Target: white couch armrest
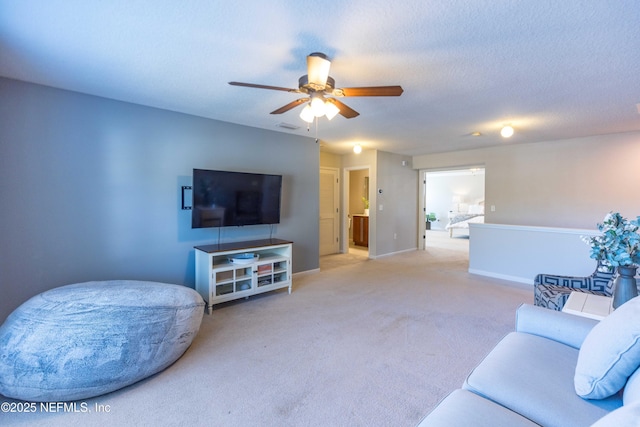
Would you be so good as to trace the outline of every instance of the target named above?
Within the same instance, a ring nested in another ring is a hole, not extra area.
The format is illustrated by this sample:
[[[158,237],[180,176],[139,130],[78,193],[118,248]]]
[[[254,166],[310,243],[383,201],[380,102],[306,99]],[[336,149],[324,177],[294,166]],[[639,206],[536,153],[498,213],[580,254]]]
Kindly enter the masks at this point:
[[[523,304],[518,309],[516,315],[516,331],[541,336],[559,342],[577,349],[581,347],[582,343],[589,332],[599,321],[587,318],[545,308],[527,304]]]

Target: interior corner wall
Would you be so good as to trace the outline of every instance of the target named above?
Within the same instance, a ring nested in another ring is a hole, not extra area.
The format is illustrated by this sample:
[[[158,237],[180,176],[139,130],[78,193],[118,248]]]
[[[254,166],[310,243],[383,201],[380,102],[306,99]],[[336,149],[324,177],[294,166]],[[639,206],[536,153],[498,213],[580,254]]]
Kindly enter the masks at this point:
[[[317,269],[319,264],[318,222],[319,186],[319,149],[313,138],[253,128],[6,79],[0,77],[0,194],[2,218],[0,222],[0,323],[14,309],[28,298],[53,287],[91,280],[127,279],[160,281],[194,286],[194,246],[216,242],[219,236],[222,242],[273,237],[293,240],[293,272]],[[272,227],[261,226],[191,229],[190,211],[181,209],[181,187],[191,185],[192,168],[283,174],[281,223]]]
[[[594,229],[608,211],[617,211],[630,218],[640,215],[640,167],[640,132],[632,132],[526,144],[516,144],[473,150],[417,156],[413,157],[413,167],[419,169],[434,170],[481,164],[485,165],[485,222],[496,224]],[[495,211],[491,212],[491,206],[495,206]]]
[[[376,256],[387,255],[417,249],[418,245],[418,225],[416,215],[418,207],[418,172],[410,167],[411,157],[386,152],[377,151],[377,178],[375,186],[369,191],[376,195],[370,203],[370,213],[375,212],[375,222],[377,251]]]
[[[320,153],[320,167],[335,168],[341,168],[341,156],[337,154],[328,152],[321,150]]]
[[[418,201],[418,172],[410,167],[411,157],[373,150],[364,150],[359,154],[352,153],[341,155],[341,166],[343,175],[352,170],[363,168],[369,168],[369,196],[370,206],[369,221],[370,225],[369,234],[369,257],[374,258],[417,248],[418,228],[416,216]],[[333,156],[321,157],[321,165],[328,166],[330,161],[336,161]],[[346,212],[346,201],[341,196],[341,212]],[[341,250],[348,251],[348,242],[343,241]],[[342,224],[342,235],[349,234],[344,231],[344,218]],[[378,189],[383,189],[382,193],[378,193]]]

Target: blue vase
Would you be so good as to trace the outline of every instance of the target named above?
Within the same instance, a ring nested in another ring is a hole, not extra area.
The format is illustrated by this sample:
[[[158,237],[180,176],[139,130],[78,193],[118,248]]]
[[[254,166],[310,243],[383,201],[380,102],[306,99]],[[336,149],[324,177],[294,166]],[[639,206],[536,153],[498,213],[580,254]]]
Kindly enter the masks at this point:
[[[629,300],[639,295],[638,292],[635,276],[637,267],[633,266],[618,266],[617,269],[618,275],[614,282],[613,297],[613,308],[615,309]]]

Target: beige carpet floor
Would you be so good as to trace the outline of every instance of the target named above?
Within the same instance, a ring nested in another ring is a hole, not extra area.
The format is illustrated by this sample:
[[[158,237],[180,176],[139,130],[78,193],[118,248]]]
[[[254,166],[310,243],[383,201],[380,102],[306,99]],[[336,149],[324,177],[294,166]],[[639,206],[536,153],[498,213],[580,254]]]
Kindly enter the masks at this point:
[[[324,257],[319,272],[294,276],[294,293],[278,291],[218,306],[211,315],[205,315],[200,332],[185,355],[165,371],[117,392],[78,403],[78,411],[88,407],[88,412],[72,412],[73,407],[61,408],[60,412],[0,413],[0,425],[75,426],[414,426],[447,394],[460,386],[469,372],[498,341],[514,327],[515,310],[521,303],[532,302],[532,290],[520,285],[469,274],[466,248],[449,241],[450,247],[435,247],[372,260],[352,255]],[[12,401],[0,396],[2,403]]]

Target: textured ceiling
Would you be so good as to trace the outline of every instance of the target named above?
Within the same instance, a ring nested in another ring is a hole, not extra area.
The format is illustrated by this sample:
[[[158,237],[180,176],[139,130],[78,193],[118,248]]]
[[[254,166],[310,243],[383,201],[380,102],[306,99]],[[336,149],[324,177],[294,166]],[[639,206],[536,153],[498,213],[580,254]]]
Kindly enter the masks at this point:
[[[368,148],[404,154],[423,154],[507,144],[535,142],[640,130],[640,10],[639,0],[520,0],[363,0],[341,1],[286,0],[181,0],[0,0],[0,76],[271,130],[318,137],[329,151],[344,152],[356,142]],[[321,119],[309,130],[298,116],[301,106],[282,115],[269,115],[271,111],[298,98],[298,94],[230,86],[229,80],[296,88],[299,76],[306,74],[306,54],[322,51],[332,59],[331,73],[338,87],[400,85],[405,89],[402,97],[341,98],[361,115],[356,118]],[[498,136],[500,127],[508,122],[514,125],[517,133],[507,141]],[[301,126],[295,131],[275,126],[282,122]]]

